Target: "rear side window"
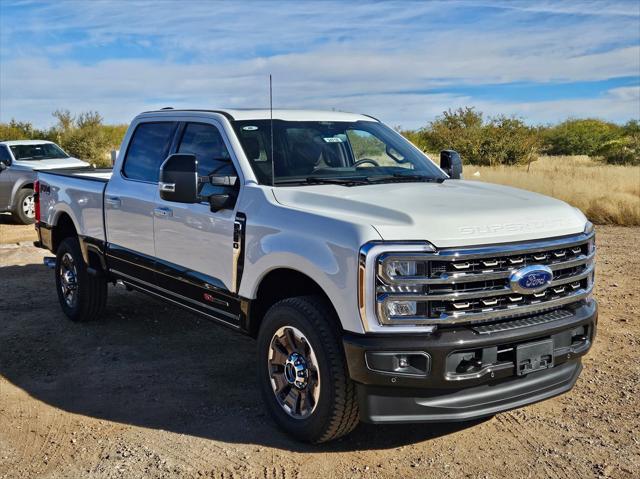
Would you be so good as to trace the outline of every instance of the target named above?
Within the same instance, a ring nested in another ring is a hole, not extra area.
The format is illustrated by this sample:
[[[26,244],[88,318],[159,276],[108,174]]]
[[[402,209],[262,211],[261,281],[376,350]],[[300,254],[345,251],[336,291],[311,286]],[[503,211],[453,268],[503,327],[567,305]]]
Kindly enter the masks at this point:
[[[130,179],[154,182],[157,182],[159,178],[159,169],[162,162],[166,159],[176,125],[176,122],[157,122],[153,123],[142,123],[136,129],[129,145],[125,159],[123,171],[125,176]]]

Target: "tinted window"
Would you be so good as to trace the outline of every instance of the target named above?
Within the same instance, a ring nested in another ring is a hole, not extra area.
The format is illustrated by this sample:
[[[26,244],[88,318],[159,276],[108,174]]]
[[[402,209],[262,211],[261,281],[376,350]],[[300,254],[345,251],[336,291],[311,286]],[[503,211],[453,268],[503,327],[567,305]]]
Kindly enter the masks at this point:
[[[190,153],[195,155],[198,162],[198,172],[199,176],[217,175],[235,175],[235,170],[228,150],[218,129],[212,125],[197,123],[188,123],[185,129],[178,149],[178,153]],[[221,192],[223,189],[204,183],[200,194],[204,196]]]
[[[166,159],[175,127],[175,122],[158,122],[156,123],[142,123],[136,129],[129,145],[125,160],[123,171],[126,177],[131,179],[157,182],[159,177],[159,169],[162,162]]]
[[[11,162],[11,157],[6,146],[0,145],[0,161],[4,162],[6,166],[7,165]]]

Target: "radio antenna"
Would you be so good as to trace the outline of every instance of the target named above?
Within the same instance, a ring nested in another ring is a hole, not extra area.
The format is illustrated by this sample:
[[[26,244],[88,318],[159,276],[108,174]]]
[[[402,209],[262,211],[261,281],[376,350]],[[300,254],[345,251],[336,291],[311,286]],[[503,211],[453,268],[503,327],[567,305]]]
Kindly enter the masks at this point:
[[[271,164],[272,182],[272,186],[275,186],[275,172],[274,141],[273,116],[273,106],[272,83],[272,76],[273,75],[269,74],[269,91],[270,113],[270,130],[271,152]]]

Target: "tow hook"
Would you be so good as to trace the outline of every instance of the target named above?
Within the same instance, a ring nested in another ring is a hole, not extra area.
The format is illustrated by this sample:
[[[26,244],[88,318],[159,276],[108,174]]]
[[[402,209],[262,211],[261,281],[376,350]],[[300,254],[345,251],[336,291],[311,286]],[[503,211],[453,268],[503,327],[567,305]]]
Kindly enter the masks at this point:
[[[51,269],[55,269],[56,259],[55,257],[44,257],[43,259],[43,263],[47,268]]]

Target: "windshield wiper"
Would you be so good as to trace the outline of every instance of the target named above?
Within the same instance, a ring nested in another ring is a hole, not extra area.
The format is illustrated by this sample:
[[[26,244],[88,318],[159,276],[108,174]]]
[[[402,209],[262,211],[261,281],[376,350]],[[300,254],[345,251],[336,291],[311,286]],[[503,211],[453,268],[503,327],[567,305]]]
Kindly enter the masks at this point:
[[[351,177],[319,177],[313,176],[305,178],[289,178],[276,181],[276,185],[281,184],[334,184],[346,186],[352,186],[381,183],[402,182],[433,182],[442,183],[445,178],[436,178],[424,175],[411,175],[396,173],[387,175],[378,175]]]
[[[369,176],[365,179],[370,183],[398,182],[429,182],[442,183],[445,178],[437,178],[429,176],[423,175],[410,175],[399,173],[393,173],[395,174],[385,175]]]
[[[293,178],[276,181],[276,185],[279,184],[334,184],[348,186],[360,185],[370,183],[366,177],[313,177],[301,178]]]

